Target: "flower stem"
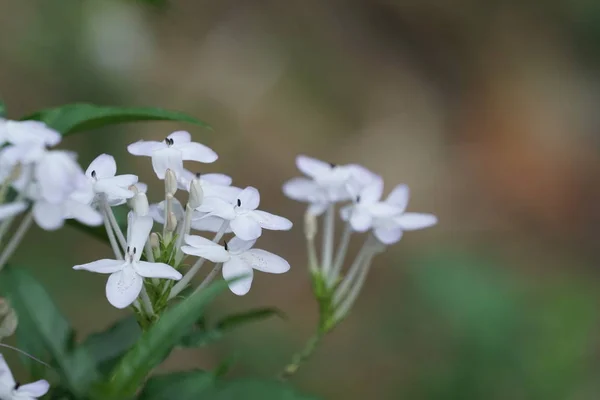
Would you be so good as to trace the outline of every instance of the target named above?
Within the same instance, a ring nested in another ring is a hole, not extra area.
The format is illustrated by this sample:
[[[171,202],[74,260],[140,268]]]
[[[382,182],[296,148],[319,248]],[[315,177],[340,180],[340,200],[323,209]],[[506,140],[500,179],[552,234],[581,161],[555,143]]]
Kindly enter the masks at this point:
[[[337,280],[339,276],[342,267],[347,253],[350,240],[352,233],[352,228],[349,222],[346,222],[342,236],[334,262],[333,267],[328,277],[328,282],[329,286],[333,286]]]
[[[127,246],[127,242],[121,229],[117,221],[112,209],[106,200],[107,199],[102,199],[102,205],[110,223],[115,233],[119,243],[124,252]]]
[[[291,362],[282,370],[278,378],[283,381],[287,380],[295,374],[303,363],[312,355],[317,348],[320,342],[324,335],[324,332],[319,331],[312,336],[307,342],[302,350],[294,355]]]
[[[106,209],[103,209],[103,220],[106,232],[109,239],[110,244],[117,260],[123,260],[123,255],[120,249],[115,236],[114,230],[112,229]]]
[[[353,287],[349,290],[347,294],[341,303],[336,309],[333,318],[334,323],[337,323],[343,319],[348,313],[355,302],[366,280],[374,255],[374,253],[371,253],[365,257],[362,267],[359,273],[354,282]]]
[[[325,276],[328,276],[330,271],[331,267],[333,252],[333,248],[335,225],[335,207],[332,203],[327,209],[324,221],[324,225],[323,240],[321,267],[323,272]]]
[[[209,285],[214,279],[221,269],[223,264],[221,263],[217,263],[211,271],[205,278],[199,286],[195,289],[194,293],[201,291],[203,289]]]
[[[33,212],[31,211],[26,214],[17,230],[5,248],[0,256],[0,270],[4,267],[8,260],[13,254],[16,249],[24,237],[31,225],[33,221]]]
[[[144,284],[142,287],[141,293],[141,297],[143,304],[144,307],[148,316],[151,317],[154,315],[154,312],[152,304]]]
[[[183,245],[185,235],[190,233],[191,220],[193,215],[193,210],[188,204],[186,207],[184,219],[183,223],[178,233],[175,249],[176,254],[175,255],[175,266],[179,265],[183,258],[184,258],[184,254],[181,250],[181,246]]]

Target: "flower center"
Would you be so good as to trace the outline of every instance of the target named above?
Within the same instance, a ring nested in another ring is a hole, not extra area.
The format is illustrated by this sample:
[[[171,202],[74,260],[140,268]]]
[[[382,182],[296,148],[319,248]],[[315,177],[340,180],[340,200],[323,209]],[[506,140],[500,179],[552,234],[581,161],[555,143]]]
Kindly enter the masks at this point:
[[[166,143],[168,147],[170,147],[174,144],[174,140],[171,138],[167,137],[166,139],[165,137],[165,143]]]
[[[224,248],[227,252],[228,250],[228,244],[226,240],[224,240],[223,244],[224,246]]]
[[[92,170],[91,175],[91,176],[93,179],[97,179],[97,174],[95,170]]]

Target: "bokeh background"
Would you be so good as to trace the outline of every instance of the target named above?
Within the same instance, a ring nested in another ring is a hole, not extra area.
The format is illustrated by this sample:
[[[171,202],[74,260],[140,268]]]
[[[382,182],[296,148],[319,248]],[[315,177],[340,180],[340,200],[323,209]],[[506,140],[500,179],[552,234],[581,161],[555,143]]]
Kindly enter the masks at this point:
[[[259,244],[291,261],[292,270],[281,277],[258,273],[250,294],[242,298],[227,293],[211,308],[210,315],[218,316],[256,306],[276,305],[289,316],[286,320],[274,319],[246,327],[210,349],[174,353],[162,369],[213,368],[225,359],[234,362],[231,375],[274,376],[311,333],[316,323],[317,309],[310,290],[301,224],[304,207],[282,196],[281,183],[297,174],[293,159],[300,152],[336,163],[359,162],[385,177],[388,192],[397,183],[409,183],[413,195],[408,210],[436,213],[441,221],[437,227],[404,235],[402,241],[377,258],[365,290],[348,320],[330,335],[293,381],[302,390],[328,399],[587,400],[600,398],[599,252],[600,193],[599,120],[600,3],[590,0],[505,1],[363,0],[256,0],[173,0],[165,7],[124,0],[2,0],[0,18],[0,93],[13,119],[40,108],[80,101],[111,105],[155,106],[185,111],[213,125],[214,132],[174,123],[130,124],[66,139],[61,146],[79,151],[83,166],[104,151],[116,156],[121,172],[133,172],[150,185],[150,197],[158,202],[161,191],[148,160],[127,155],[125,145],[139,139],[162,138],[175,129],[188,129],[220,154],[219,161],[200,170],[230,174],[238,186],[254,185],[262,192],[262,208],[291,218],[297,226],[289,233],[265,233]],[[71,270],[72,265],[110,255],[110,248],[68,227],[56,233],[32,231],[14,259],[42,279],[82,336],[106,327],[126,313],[113,309],[104,298],[105,277]]]

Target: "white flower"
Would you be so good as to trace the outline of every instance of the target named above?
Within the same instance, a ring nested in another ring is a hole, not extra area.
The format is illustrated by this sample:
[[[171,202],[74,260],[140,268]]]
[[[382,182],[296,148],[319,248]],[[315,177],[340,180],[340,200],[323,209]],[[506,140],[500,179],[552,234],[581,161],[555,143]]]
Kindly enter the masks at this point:
[[[113,156],[106,154],[101,154],[91,162],[85,173],[96,194],[102,194],[106,196],[110,205],[116,205],[123,204],[128,199],[134,197],[134,192],[128,188],[138,182],[138,178],[136,175],[128,174],[116,176],[117,166]]]
[[[0,353],[0,399],[5,400],[34,400],[46,394],[49,389],[49,383],[45,380],[39,380],[25,385],[21,385],[15,381],[11,371],[2,355]]]
[[[147,190],[147,186],[145,183],[137,182],[129,188],[135,195],[127,201],[131,209],[139,216],[144,216],[149,214],[150,210],[148,199],[146,194]]]
[[[128,230],[128,245],[125,260],[118,260],[104,259],[81,265],[73,266],[77,270],[82,269],[94,272],[110,274],[106,287],[106,295],[108,300],[114,307],[122,309],[132,304],[141,292],[143,284],[143,278],[160,278],[178,280],[182,278],[181,274],[172,267],[163,263],[153,263],[140,260],[146,242],[152,228],[153,222],[152,218],[148,216],[135,216],[130,219],[130,226]]]
[[[42,122],[36,121],[20,121],[4,120],[0,122],[0,140],[15,145],[25,145],[32,146],[36,145],[44,147],[51,147],[60,143],[62,137],[60,133],[50,128]]]
[[[206,146],[195,142],[191,142],[191,135],[185,131],[177,131],[170,134],[165,140],[160,142],[154,141],[147,141],[141,140],[128,146],[128,151],[134,155],[151,157],[153,168],[159,179],[165,179],[166,169],[171,169],[178,177],[183,171],[183,161],[195,161],[205,163],[211,163],[217,160],[218,156],[213,150]]]
[[[196,210],[207,213],[206,216],[216,216],[230,221],[230,225],[233,232],[243,240],[254,240],[261,236],[263,228],[271,230],[290,230],[293,224],[288,219],[265,212],[257,209],[260,202],[260,195],[257,189],[253,187],[246,187],[238,196],[233,204],[217,197],[205,197],[202,205]]]
[[[35,200],[33,208],[33,216],[36,223],[44,230],[55,230],[63,227],[65,219],[74,219],[83,224],[91,226],[96,226],[101,225],[103,220],[101,214],[89,204],[78,201],[78,198],[87,197],[89,194],[79,195],[80,192],[75,192],[62,203],[51,203],[44,199],[39,197]]]
[[[230,201],[235,200],[241,191],[241,189],[233,186],[231,186],[232,178],[227,175],[218,173],[196,174],[188,170],[184,170],[177,176],[179,188],[189,192],[191,183],[194,179],[198,179],[203,192],[203,196],[210,197],[218,197]]]
[[[368,185],[361,190],[357,196],[353,204],[346,206],[341,209],[341,216],[344,221],[349,221],[354,230],[360,232],[365,232],[371,228],[375,219],[390,218],[401,211],[398,207],[379,201],[381,197],[383,189],[383,180],[380,178],[376,178]]]
[[[195,230],[201,231],[218,232],[223,223],[223,219],[215,216],[207,216],[207,214],[194,211],[191,222],[191,228]],[[158,202],[160,203],[150,205],[149,215],[153,217],[154,221],[160,224],[164,224],[165,221],[164,216],[164,211],[165,201]],[[177,198],[173,198],[172,203],[172,210],[178,221],[181,221],[184,217],[185,210]],[[230,227],[223,233],[228,233],[232,232]]]
[[[398,185],[392,191],[385,200],[385,203],[398,208],[398,213],[390,218],[376,218],[373,225],[374,227],[373,232],[377,239],[387,245],[398,242],[402,236],[404,231],[418,230],[432,226],[437,223],[437,219],[433,214],[415,213],[406,213],[405,210],[407,206],[409,198],[409,190],[407,185]]]
[[[244,276],[243,278],[229,284],[231,291],[237,295],[245,295],[250,289],[253,278],[253,269],[264,272],[278,274],[287,272],[290,268],[289,263],[281,257],[267,251],[259,249],[251,249],[256,240],[245,241],[235,237],[222,246],[200,236],[194,236],[186,235],[185,241],[188,245],[182,246],[182,251],[187,254],[205,258],[216,263],[223,262],[222,272],[224,279],[229,280],[237,277]]]
[[[24,211],[28,206],[26,202],[21,201],[19,202],[9,203],[0,205],[0,221],[14,216]]]
[[[39,186],[39,192],[41,197],[51,203],[60,203],[65,201],[73,192],[85,188],[88,184],[87,180],[80,166],[76,161],[76,153],[54,150],[45,152],[35,165],[34,175],[35,179]]]

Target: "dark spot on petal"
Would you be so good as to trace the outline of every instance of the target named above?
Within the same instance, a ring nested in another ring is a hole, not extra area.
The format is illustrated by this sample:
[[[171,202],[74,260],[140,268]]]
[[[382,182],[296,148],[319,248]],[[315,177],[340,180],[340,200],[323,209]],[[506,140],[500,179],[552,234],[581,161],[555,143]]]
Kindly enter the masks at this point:
[[[129,253],[130,249],[129,245],[126,250],[127,253]]]
[[[361,196],[360,195],[356,197],[356,202],[359,203],[361,199]]]
[[[196,173],[195,175],[197,179],[200,179],[201,175],[201,173]]]
[[[237,206],[240,207],[241,207],[241,200],[239,199],[237,199]]]
[[[331,168],[335,168],[337,165],[334,163],[329,163],[329,164]]]
[[[15,384],[14,390],[17,390],[21,385],[21,383],[17,381]]]
[[[94,178],[96,178],[96,172],[94,169],[91,173],[91,176]]]
[[[136,254],[136,247],[133,247],[133,254]]]
[[[224,241],[224,247],[227,252],[228,250],[228,245],[227,241]]]

